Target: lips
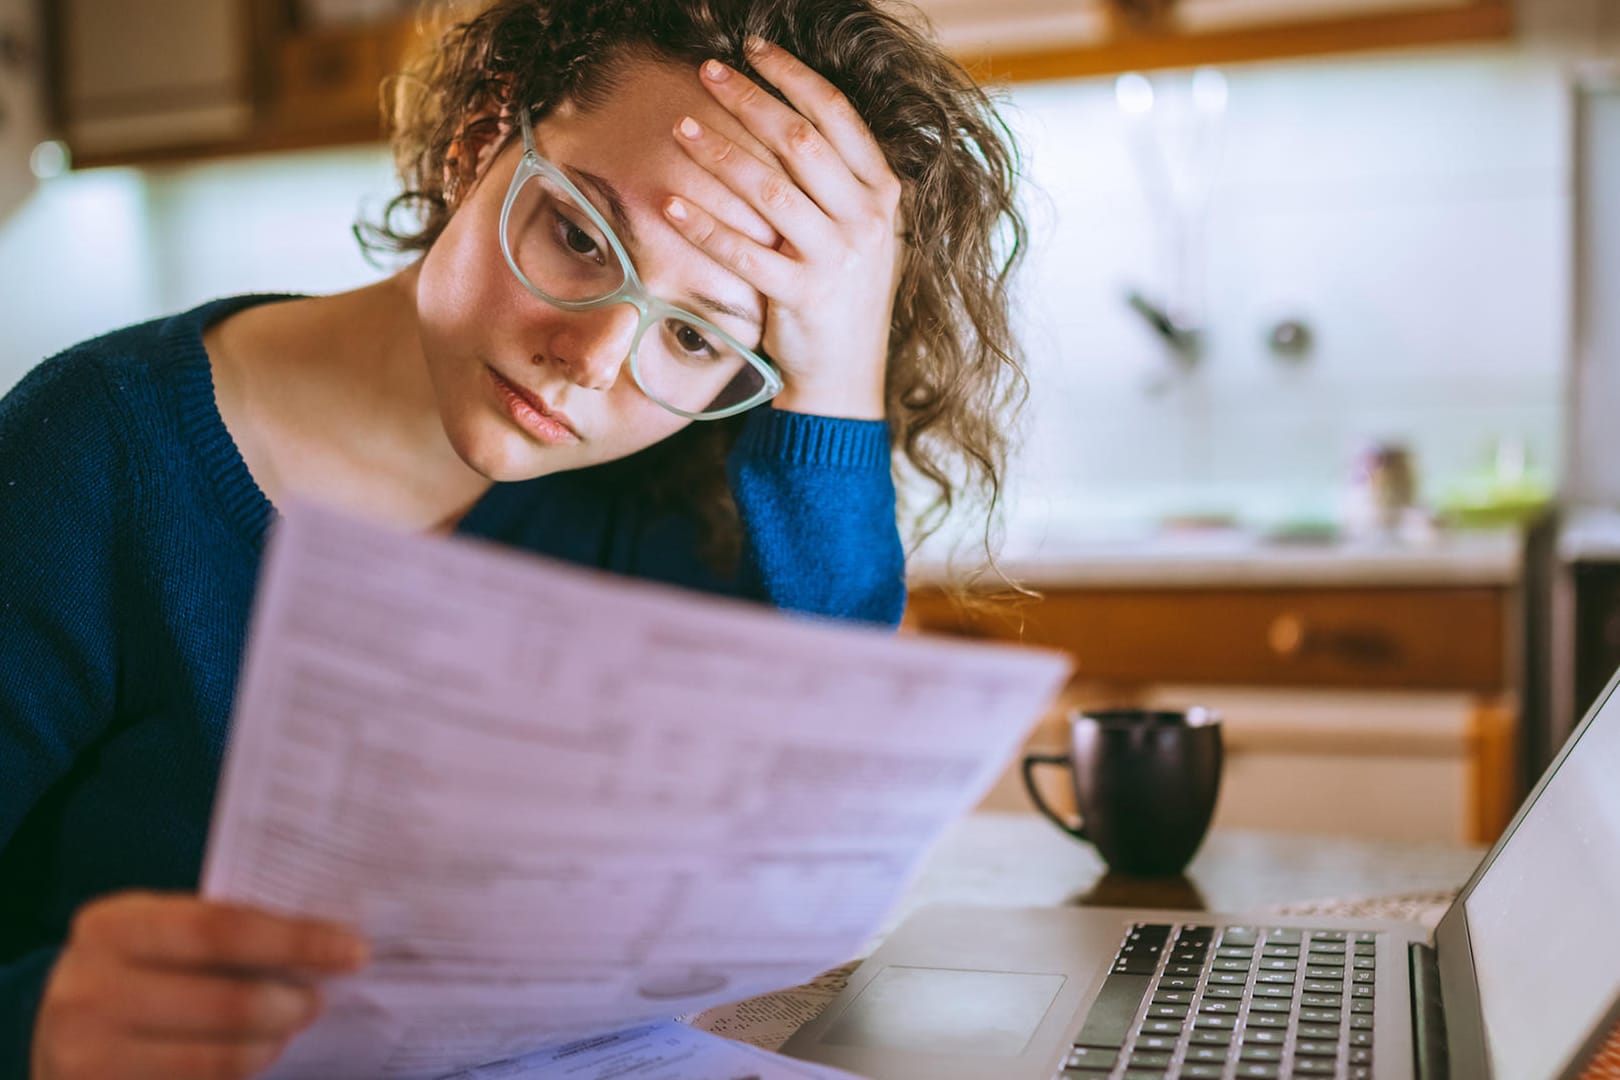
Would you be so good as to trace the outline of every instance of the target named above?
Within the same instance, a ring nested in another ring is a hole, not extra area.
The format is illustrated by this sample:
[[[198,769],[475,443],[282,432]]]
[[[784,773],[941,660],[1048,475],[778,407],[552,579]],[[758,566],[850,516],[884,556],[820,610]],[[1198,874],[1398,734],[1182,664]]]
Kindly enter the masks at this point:
[[[545,442],[582,441],[582,437],[565,412],[549,406],[536,394],[507,379],[491,367],[490,373],[510,412],[525,428]]]

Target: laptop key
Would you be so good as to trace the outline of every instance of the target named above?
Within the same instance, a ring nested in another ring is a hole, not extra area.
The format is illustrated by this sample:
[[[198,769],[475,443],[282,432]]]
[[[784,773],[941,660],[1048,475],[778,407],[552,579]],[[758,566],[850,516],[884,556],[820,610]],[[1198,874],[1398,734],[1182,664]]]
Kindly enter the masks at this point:
[[[1339,1008],[1342,1004],[1342,995],[1338,994],[1305,993],[1301,997],[1301,1004],[1308,1007],[1333,1008]]]
[[[1163,978],[1159,984],[1161,988],[1172,990],[1192,990],[1197,988],[1199,979],[1189,976],[1176,976]]]
[[[1218,1015],[1200,1014],[1195,1023],[1196,1027],[1204,1029],[1232,1031],[1235,1027],[1236,1019],[1230,1015]]]
[[[1186,1005],[1164,1004],[1150,1006],[1146,1015],[1153,1018],[1163,1018],[1180,1020],[1185,1018],[1190,1007]]]
[[[1179,1035],[1183,1028],[1181,1020],[1159,1019],[1145,1020],[1140,1029],[1145,1033],[1171,1035]]]
[[[1223,1046],[1189,1046],[1185,1060],[1191,1062],[1224,1062],[1228,1055],[1228,1049]]]
[[[1374,1012],[1374,1001],[1366,998],[1359,998],[1351,1000],[1350,1004],[1352,1013],[1361,1014],[1370,1014]]]
[[[1257,984],[1281,984],[1292,985],[1295,981],[1295,973],[1280,971],[1262,971],[1257,978]]]
[[[1290,1018],[1286,1014],[1268,1013],[1263,1012],[1257,1013],[1251,1012],[1248,1018],[1248,1025],[1252,1028],[1273,1028],[1286,1029]]]
[[[1260,1062],[1239,1062],[1233,1075],[1238,1078],[1255,1078],[1255,1080],[1276,1080],[1279,1076],[1279,1065],[1274,1063]]]
[[[1227,1046],[1232,1042],[1233,1032],[1228,1030],[1195,1029],[1188,1040],[1190,1045],[1219,1046]]]
[[[1301,1023],[1297,1029],[1299,1037],[1303,1039],[1337,1041],[1339,1036],[1339,1026],[1335,1024]]]
[[[1266,940],[1268,944],[1285,944],[1298,945],[1302,943],[1302,933],[1299,929],[1285,928],[1274,928],[1267,932]]]
[[[1256,998],[1251,1003],[1251,1015],[1258,1013],[1277,1013],[1286,1014],[1291,1011],[1292,1003],[1290,999]]]
[[[1173,1051],[1177,1046],[1179,1039],[1175,1037],[1171,1037],[1156,1035],[1145,1035],[1138,1038],[1135,1044],[1136,1051]]]
[[[1248,982],[1246,969],[1242,972],[1213,971],[1208,980],[1211,984],[1236,985],[1243,986]]]
[[[1243,1034],[1243,1042],[1244,1046],[1256,1045],[1261,1046],[1281,1046],[1286,1040],[1287,1034],[1285,1030],[1256,1029],[1252,1027]]]
[[[1293,1075],[1298,1076],[1334,1076],[1337,1072],[1337,1062],[1332,1060],[1317,1058],[1297,1058],[1293,1066]]]
[[[1350,1017],[1350,1026],[1354,1029],[1371,1030],[1373,1026],[1373,1016],[1370,1014],[1355,1014]]]
[[[1220,1064],[1200,1063],[1184,1064],[1178,1076],[1183,1080],[1220,1080],[1224,1074],[1224,1066]]]
[[[1287,984],[1263,984],[1255,986],[1254,996],[1258,998],[1291,998],[1294,992],[1292,986]]]
[[[1221,945],[1235,945],[1246,944],[1252,946],[1257,944],[1259,939],[1258,931],[1254,927],[1238,926],[1226,926],[1221,935]]]
[[[1370,1065],[1372,1061],[1372,1052],[1370,1048],[1358,1047],[1351,1049],[1349,1059],[1352,1064],[1363,1065]]]
[[[1277,959],[1266,959],[1261,961],[1261,966],[1263,970],[1279,972],[1292,972],[1297,970],[1298,966],[1297,962],[1293,960]]]
[[[1339,1023],[1341,1018],[1341,1010],[1333,1009],[1301,1008],[1300,1017],[1303,1022]]]
[[[1172,1054],[1168,1052],[1150,1052],[1136,1051],[1130,1059],[1129,1064],[1131,1068],[1168,1068],[1173,1058]]]
[[[1343,969],[1311,965],[1306,968],[1306,979],[1330,981],[1337,980],[1342,983],[1343,975]]]
[[[1373,1037],[1371,1031],[1352,1031],[1350,1034],[1350,1043],[1352,1047],[1370,1047],[1373,1042]]]
[[[1190,1004],[1193,994],[1189,991],[1174,991],[1160,989],[1154,996],[1152,1000],[1155,1005],[1183,1005]]]
[[[1322,1057],[1335,1058],[1338,1054],[1338,1047],[1336,1042],[1323,1041],[1306,1039],[1299,1039],[1295,1045],[1295,1051],[1297,1055],[1307,1057]]]
[[[1137,1010],[1152,981],[1149,976],[1110,974],[1104,981],[1102,989],[1092,1005],[1081,1030],[1074,1040],[1075,1045],[1119,1048],[1130,1034]]]
[[[1240,1050],[1240,1061],[1280,1062],[1282,1054],[1281,1046],[1273,1046],[1250,1044],[1246,1043]]]
[[[1332,980],[1319,980],[1308,977],[1304,984],[1304,990],[1309,993],[1328,993],[1337,994],[1341,993],[1344,985],[1342,981]]]
[[[1243,985],[1213,985],[1206,988],[1204,992],[1205,999],[1228,1000],[1240,1000],[1244,995],[1245,991]]]
[[[1065,1063],[1065,1068],[1075,1069],[1084,1068],[1110,1070],[1116,1065],[1118,1058],[1118,1050],[1092,1047],[1073,1047]]]

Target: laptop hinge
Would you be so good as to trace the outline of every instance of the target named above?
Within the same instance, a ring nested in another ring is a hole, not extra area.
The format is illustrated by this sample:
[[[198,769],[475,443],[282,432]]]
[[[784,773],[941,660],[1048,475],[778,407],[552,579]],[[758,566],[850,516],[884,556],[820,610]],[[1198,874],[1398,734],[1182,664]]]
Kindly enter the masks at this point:
[[[1441,999],[1441,984],[1436,949],[1420,942],[1410,944],[1409,967],[1411,977],[1415,1070],[1417,1080],[1446,1080],[1449,1076],[1449,1056],[1445,1020]]]

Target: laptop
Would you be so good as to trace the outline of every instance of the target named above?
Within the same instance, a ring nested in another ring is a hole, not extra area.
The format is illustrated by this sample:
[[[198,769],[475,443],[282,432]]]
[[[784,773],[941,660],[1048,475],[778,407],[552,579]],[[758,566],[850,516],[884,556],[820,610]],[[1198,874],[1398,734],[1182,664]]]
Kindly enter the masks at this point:
[[[857,969],[845,990],[782,1048],[786,1053],[882,1080],[1143,1080],[1326,1077],[1342,1080],[1548,1080],[1575,1077],[1620,1018],[1620,697],[1615,676],[1432,933],[1413,923],[1131,909],[930,907],[908,919]]]

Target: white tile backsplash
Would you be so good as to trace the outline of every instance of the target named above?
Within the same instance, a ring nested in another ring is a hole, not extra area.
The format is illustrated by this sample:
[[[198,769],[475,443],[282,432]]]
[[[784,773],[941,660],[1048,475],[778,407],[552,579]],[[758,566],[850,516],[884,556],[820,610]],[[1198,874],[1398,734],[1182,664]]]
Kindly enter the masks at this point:
[[[1208,191],[1201,266],[1185,296],[1203,302],[1204,354],[1193,369],[1181,371],[1121,297],[1133,285],[1160,299],[1171,296],[1166,200],[1143,193],[1144,123],[1116,107],[1111,79],[1017,88],[1013,126],[1025,137],[1032,187],[1025,200],[1042,223],[1023,311],[1038,401],[1013,528],[1037,528],[1040,518],[1106,522],[1137,514],[1222,511],[1264,521],[1334,513],[1354,453],[1370,439],[1398,439],[1412,446],[1425,490],[1435,494],[1486,463],[1497,438],[1522,439],[1542,467],[1557,466],[1562,388],[1569,362],[1572,259],[1570,100],[1564,68],[1551,52],[1490,47],[1232,68],[1227,71],[1228,109],[1216,133],[1224,149],[1200,178]],[[1186,147],[1197,122],[1179,75],[1156,77],[1168,160],[1193,160]],[[1292,317],[1314,330],[1315,348],[1303,363],[1278,359],[1265,345],[1271,326]]]
[[[1485,461],[1494,438],[1520,438],[1543,465],[1557,464],[1570,335],[1572,116],[1562,61],[1551,50],[1486,47],[1229,68],[1227,111],[1217,132],[1205,126],[1202,159],[1187,140],[1199,128],[1184,76],[1158,76],[1158,121],[1126,118],[1109,79],[1019,86],[1009,94],[1008,121],[1025,143],[1032,245],[1015,312],[1029,348],[1033,411],[1013,490],[1013,528],[1104,529],[1171,512],[1222,511],[1267,520],[1333,512],[1354,449],[1369,438],[1399,438],[1413,445],[1425,490],[1434,491]],[[361,209],[376,209],[392,190],[387,151],[374,147],[246,158],[171,169],[92,171],[47,182],[0,225],[0,263],[28,271],[7,275],[8,332],[0,342],[0,390],[48,353],[105,329],[228,293],[257,290],[337,291],[382,275],[360,256],[348,229]],[[1205,161],[1205,172],[1175,174],[1179,191],[1199,180],[1208,190],[1202,266],[1188,294],[1203,299],[1205,354],[1193,370],[1180,370],[1122,298],[1131,286],[1163,299],[1173,269],[1164,195],[1153,199],[1142,184],[1155,121],[1172,132],[1169,162]],[[1315,330],[1316,350],[1303,364],[1279,361],[1264,346],[1269,327],[1283,318],[1302,318]]]

